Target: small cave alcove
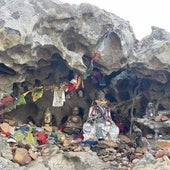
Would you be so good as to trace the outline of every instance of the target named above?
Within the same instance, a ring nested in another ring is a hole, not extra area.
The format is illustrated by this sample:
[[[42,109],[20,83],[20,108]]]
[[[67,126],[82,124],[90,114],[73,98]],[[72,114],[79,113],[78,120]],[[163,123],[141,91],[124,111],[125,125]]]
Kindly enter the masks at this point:
[[[48,59],[40,58],[37,63],[37,67],[31,67],[25,66],[25,80],[22,82],[16,82],[13,84],[12,95],[17,98],[22,94],[25,94],[25,103],[21,105],[16,105],[16,108],[7,114],[12,117],[21,122],[26,123],[31,119],[35,121],[36,125],[41,126],[44,113],[48,107],[53,116],[54,121],[56,126],[58,126],[62,123],[64,119],[70,115],[72,108],[76,106],[80,109],[83,114],[83,121],[86,121],[91,104],[96,98],[97,94],[101,89],[105,95],[105,99],[108,100],[109,106],[112,114],[117,114],[118,109],[121,112],[118,114],[124,123],[126,128],[126,132],[130,131],[129,130],[131,117],[130,116],[131,109],[134,109],[133,113],[135,117],[142,118],[145,114],[145,110],[148,102],[153,101],[156,103],[159,110],[167,110],[167,98],[162,101],[160,97],[164,98],[164,96],[160,96],[158,101],[157,93],[160,94],[165,95],[161,90],[167,91],[169,88],[169,83],[165,84],[160,91],[160,84],[153,80],[146,78],[139,78],[135,70],[128,68],[123,68],[119,70],[113,72],[109,75],[105,75],[95,62],[93,68],[90,73],[87,77],[83,82],[83,87],[81,86],[77,91],[71,92],[65,92],[65,101],[63,101],[62,106],[58,107],[53,107],[54,95],[54,88],[60,89],[60,87],[73,79],[75,74],[82,75],[78,70],[70,68],[68,64],[62,57],[60,52],[53,49],[51,53],[50,50],[44,50],[51,54]],[[90,63],[90,57],[87,55],[83,55],[82,58],[84,63],[88,68]],[[33,90],[35,87],[39,88],[39,92],[40,93],[36,94],[41,96],[37,100],[33,100],[34,95],[35,95]],[[11,71],[13,74],[15,73]],[[43,90],[41,91],[41,87]]]

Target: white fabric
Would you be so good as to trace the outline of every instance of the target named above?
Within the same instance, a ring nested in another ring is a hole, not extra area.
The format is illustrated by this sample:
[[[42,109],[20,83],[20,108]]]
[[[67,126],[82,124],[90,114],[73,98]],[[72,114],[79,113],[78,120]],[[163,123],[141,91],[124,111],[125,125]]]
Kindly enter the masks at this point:
[[[54,93],[52,106],[55,107],[62,107],[64,105],[65,99],[65,92],[62,90],[54,90]]]
[[[117,139],[119,134],[119,130],[118,126],[115,126],[117,125],[113,123],[112,125],[110,122],[106,122],[106,124],[103,128],[104,134],[106,140],[112,140],[116,142]]]
[[[110,109],[99,105],[95,105],[90,107],[88,117],[87,122],[84,123],[83,127],[83,131],[84,141],[89,140],[98,140],[97,137],[97,127],[99,127],[102,129],[103,137],[106,140],[111,140],[116,141],[118,138],[119,133],[119,129],[117,125],[112,121],[110,114]]]
[[[97,141],[96,133],[96,129],[95,126],[92,125],[92,124],[85,122],[83,126],[83,133],[84,141],[88,141],[86,140],[93,141]]]
[[[99,126],[102,128],[103,136],[105,140],[111,140],[116,142],[116,141],[118,138],[119,132],[119,128],[115,125],[117,124],[111,123],[106,121],[105,123],[96,123],[92,124],[85,122],[83,126],[83,131],[84,141],[89,140],[93,141],[97,141],[98,140],[96,134],[96,127]]]

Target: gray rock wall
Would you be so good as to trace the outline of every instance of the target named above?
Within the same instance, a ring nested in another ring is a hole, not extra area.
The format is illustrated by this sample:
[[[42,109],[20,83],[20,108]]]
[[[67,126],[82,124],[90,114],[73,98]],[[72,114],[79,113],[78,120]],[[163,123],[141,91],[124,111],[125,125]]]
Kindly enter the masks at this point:
[[[143,112],[147,102],[151,100],[156,102],[157,107],[162,106],[160,108],[169,109],[168,103],[169,93],[169,68],[170,34],[161,28],[152,27],[152,33],[139,42],[137,42],[132,28],[129,22],[115,15],[90,4],[71,5],[52,0],[11,0],[7,1],[3,0],[0,3],[0,36],[1,40],[0,45],[0,97],[1,99],[14,93],[13,88],[13,84],[15,83],[21,86],[21,82],[26,82],[29,88],[33,88],[35,79],[39,79],[44,85],[51,84],[60,85],[61,82],[65,81],[69,70],[72,69],[83,76],[89,66],[90,61],[95,52],[99,52],[99,56],[94,60],[94,67],[100,70],[102,74],[106,75],[108,82],[107,87],[102,87],[106,94],[110,94],[116,99],[112,104],[113,111],[120,107],[126,114],[131,107],[134,90],[137,85],[142,82],[138,94],[138,99],[135,106],[138,112]],[[87,115],[89,105],[94,98],[95,94],[101,87],[90,85],[90,82],[86,81],[85,84],[86,97],[83,102],[75,102],[80,99],[75,99],[73,103],[67,102],[66,110],[54,110],[55,113],[63,112],[68,113],[70,108],[77,103],[84,108]],[[42,113],[46,107],[51,104],[52,94],[48,94],[48,103],[45,97],[37,103],[40,112]],[[57,60],[57,65],[55,61],[52,65],[52,55],[57,53],[61,56]],[[19,86],[18,93],[22,93],[24,88]],[[157,83],[161,86],[161,90],[157,87]]]

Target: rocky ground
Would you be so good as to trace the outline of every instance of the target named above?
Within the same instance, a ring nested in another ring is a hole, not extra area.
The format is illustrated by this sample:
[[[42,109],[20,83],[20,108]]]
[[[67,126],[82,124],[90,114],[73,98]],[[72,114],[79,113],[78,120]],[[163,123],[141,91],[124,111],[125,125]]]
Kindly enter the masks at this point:
[[[132,139],[125,135],[120,135],[116,142],[103,140],[96,142],[83,141],[81,136],[76,139],[59,131],[56,127],[49,128],[37,127],[26,124],[22,125],[17,124],[13,119],[5,119],[3,123],[0,124],[0,170],[12,170],[16,169],[21,170],[58,170],[62,168],[64,170],[97,170],[95,169],[104,170],[154,170],[170,170],[170,139],[165,139],[155,138],[154,136],[148,134],[146,137],[135,135]]]

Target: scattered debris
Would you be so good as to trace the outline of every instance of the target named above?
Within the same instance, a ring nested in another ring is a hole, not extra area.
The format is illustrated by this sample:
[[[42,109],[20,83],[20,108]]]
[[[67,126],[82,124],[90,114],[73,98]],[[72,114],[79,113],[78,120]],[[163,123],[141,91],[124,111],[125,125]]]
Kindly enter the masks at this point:
[[[119,135],[116,141],[103,140],[99,140],[96,142],[84,141],[80,139],[66,133],[61,132],[59,129],[54,132],[46,131],[46,129],[34,126],[32,128],[30,125],[10,126],[9,121],[5,119],[5,122],[0,124],[0,147],[7,149],[0,151],[1,155],[0,159],[4,158],[11,160],[14,164],[17,163],[21,166],[30,166],[32,161],[38,161],[40,157],[46,160],[46,165],[44,161],[44,166],[49,165],[48,158],[50,158],[57,154],[71,153],[72,152],[96,153],[99,159],[106,163],[110,163],[111,165],[120,169],[124,167],[128,170],[134,169],[138,167],[145,167],[149,166],[158,167],[162,166],[165,167],[170,167],[170,140],[164,140],[160,139],[156,140],[148,134],[146,138],[142,136],[142,144],[138,146],[134,139],[132,139],[125,135]],[[151,161],[147,164],[142,164],[142,159],[148,159],[145,157],[151,157],[146,161]],[[8,133],[7,128],[4,128],[4,125],[8,127],[9,133]],[[28,140],[28,134],[30,139],[32,140]],[[151,144],[149,140],[153,140]],[[152,164],[156,161],[156,165]],[[157,143],[157,148],[154,147]],[[6,153],[1,154],[5,151]],[[13,132],[10,130],[13,129]],[[161,158],[161,160],[157,161]]]

